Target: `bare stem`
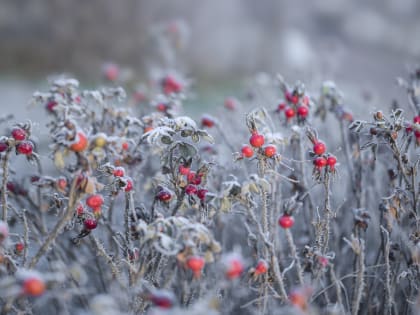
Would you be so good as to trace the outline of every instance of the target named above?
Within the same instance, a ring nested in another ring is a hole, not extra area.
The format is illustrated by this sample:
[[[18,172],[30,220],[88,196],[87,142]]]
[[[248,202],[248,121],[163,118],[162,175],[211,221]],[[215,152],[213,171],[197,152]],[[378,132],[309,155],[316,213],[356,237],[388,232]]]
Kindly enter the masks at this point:
[[[355,270],[358,270],[354,289],[352,305],[352,315],[358,315],[365,284],[364,281],[365,265],[364,261],[365,257],[365,249],[364,240],[358,237],[358,250],[354,252],[359,256],[357,262],[358,268]]]
[[[285,229],[286,236],[291,252],[291,254],[293,258],[295,261],[299,283],[302,285],[304,285],[304,276],[303,269],[302,269],[299,257],[297,253],[297,249],[295,244],[294,241],[293,236],[290,230],[289,229]]]
[[[389,257],[390,251],[389,236],[389,232],[381,225],[381,229],[384,235],[385,235],[385,239],[383,245],[385,264],[385,301],[386,313],[384,314],[392,314],[393,303],[392,299],[391,282],[391,269]]]
[[[3,168],[2,166],[3,173],[2,192],[1,190],[2,208],[3,208],[2,215],[2,219],[3,221],[7,222],[7,214],[8,210],[7,201],[7,186],[9,170],[9,160],[11,152],[11,150],[8,150],[5,155],[3,161]]]
[[[47,238],[29,264],[29,268],[34,268],[37,263],[42,256],[47,252],[50,246],[55,240],[68,221],[71,219],[74,214],[77,203],[79,198],[78,198],[76,190],[76,186],[78,177],[78,173],[74,177],[71,187],[69,195],[69,202],[66,211],[63,216],[56,224],[52,231],[49,234]]]

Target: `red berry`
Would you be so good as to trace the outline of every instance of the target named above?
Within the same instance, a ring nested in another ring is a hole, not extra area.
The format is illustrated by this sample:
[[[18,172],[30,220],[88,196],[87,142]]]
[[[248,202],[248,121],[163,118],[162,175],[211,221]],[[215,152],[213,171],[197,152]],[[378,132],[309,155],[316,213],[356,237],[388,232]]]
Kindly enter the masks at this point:
[[[92,218],[88,218],[84,220],[84,227],[88,230],[92,230],[96,228],[97,227],[97,223],[96,219]]]
[[[196,194],[197,190],[197,187],[195,185],[189,184],[185,187],[185,193],[188,195]]]
[[[207,116],[203,116],[205,117],[202,117],[201,124],[206,127],[210,128],[214,126],[215,124],[215,120],[211,117]]]
[[[110,81],[116,81],[118,78],[120,70],[119,71],[119,66],[113,63],[107,63],[109,64],[105,64],[103,68],[103,73],[105,78]]]
[[[7,190],[13,193],[16,193],[17,189],[16,191],[16,187],[14,183],[10,181],[9,180],[6,184],[6,186]]]
[[[182,91],[182,84],[176,78],[171,75],[167,75],[163,80],[163,90],[165,94],[167,94],[178,93]]]
[[[323,268],[327,267],[329,262],[328,258],[324,256],[318,256],[318,261]]]
[[[32,142],[28,141],[21,141],[16,147],[17,152],[21,154],[27,155],[31,155],[33,151],[33,146]]]
[[[156,306],[161,308],[168,309],[172,307],[175,303],[175,299],[174,295],[170,292],[168,291],[161,290],[151,293],[148,297],[148,299]]]
[[[35,297],[40,296],[45,292],[46,288],[45,282],[39,277],[37,276],[31,276],[27,278],[23,281],[22,288],[22,293],[25,295]]]
[[[172,196],[172,194],[168,191],[164,189],[160,190],[156,196],[156,198],[160,200],[161,201],[165,202],[169,202],[171,200]]]
[[[190,168],[183,165],[179,165],[179,172],[182,176],[183,175],[187,176],[190,172]]]
[[[191,256],[193,257],[189,257],[186,263],[187,267],[191,270],[192,270],[195,278],[199,277],[201,274],[201,272],[205,265],[205,259],[199,256]]]
[[[260,275],[266,273],[268,270],[268,264],[265,260],[261,259],[258,262],[256,267],[255,268],[254,274],[256,275]]]
[[[123,142],[122,145],[122,150],[127,151],[129,147],[129,144],[127,142]]]
[[[231,280],[236,278],[240,277],[244,269],[244,266],[242,260],[239,258],[233,257],[226,262],[226,269],[225,274],[227,278]]]
[[[313,150],[316,155],[321,155],[325,153],[326,151],[326,146],[323,142],[319,141],[315,143],[313,147]]]
[[[199,189],[196,194],[197,194],[197,197],[201,200],[205,200],[206,196],[206,195],[208,192],[208,190],[204,189]]]
[[[89,207],[93,209],[96,208],[101,207],[104,201],[103,196],[99,194],[94,194],[96,195],[91,195],[86,199],[86,203]]]
[[[6,151],[9,147],[7,143],[3,141],[1,141],[0,144],[0,153]]]
[[[276,153],[276,147],[273,145],[269,145],[264,148],[264,152],[265,156],[269,157],[273,157]]]
[[[49,101],[45,106],[48,112],[52,113],[55,111],[55,107],[59,104],[57,102],[53,101]]]
[[[318,157],[316,158],[315,158],[313,162],[315,166],[319,169],[321,169],[321,168],[326,166],[327,164],[327,159],[324,157]]]
[[[255,134],[252,134],[249,140],[250,144],[254,147],[256,147],[258,148],[263,146],[265,141],[265,139],[263,135],[257,133],[253,133]]]
[[[306,118],[308,116],[309,110],[307,106],[303,105],[301,106],[299,106],[297,110],[299,116],[303,118]]]
[[[125,171],[123,167],[116,167],[113,172],[113,175],[116,177],[123,177],[125,173]]]
[[[250,158],[252,157],[254,153],[253,149],[249,146],[248,145],[244,145],[241,150],[242,154],[243,157]]]
[[[294,220],[293,216],[288,215],[284,214],[279,218],[278,223],[282,228],[286,229],[291,228],[294,224]]]
[[[126,181],[126,185],[124,191],[127,192],[131,191],[133,188],[133,183],[131,179],[127,179]]]
[[[293,108],[289,107],[285,110],[285,115],[287,119],[290,119],[294,117],[295,115],[295,110]]]
[[[15,244],[15,250],[18,254],[19,253],[23,251],[25,246],[24,245],[23,243],[19,242]]]
[[[22,128],[16,127],[12,129],[11,134],[14,139],[18,141],[21,141],[26,139],[26,133]]]
[[[278,105],[277,109],[278,113],[280,111],[283,111],[286,107],[286,103],[284,102],[282,102]]]
[[[61,176],[58,180],[57,178],[56,184],[58,188],[58,189],[63,190],[65,190],[67,186],[67,182],[66,178],[62,177]]]
[[[415,116],[413,120],[414,123],[416,124],[420,124],[420,114],[419,116]]]
[[[191,184],[195,185],[199,185],[201,182],[201,176],[195,172],[194,171],[190,171],[187,176],[187,181]]]
[[[299,100],[299,97],[298,96],[287,91],[286,90],[285,95],[286,100],[294,104],[297,104]]]
[[[166,112],[168,108],[168,106],[167,105],[163,103],[160,103],[156,105],[156,107],[157,111],[162,112]]]
[[[335,165],[337,161],[336,157],[332,155],[330,155],[327,159],[327,165],[331,168],[329,169],[334,169]]]
[[[290,293],[289,298],[290,303],[296,307],[302,310],[306,310],[308,306],[307,296],[305,295],[303,291],[299,289],[295,289]]]
[[[230,110],[235,110],[237,106],[237,102],[235,98],[226,98],[224,104],[225,108],[226,108]]]
[[[79,217],[83,215],[85,210],[82,204],[80,203],[79,203],[76,209],[76,213],[78,217],[79,215]]]

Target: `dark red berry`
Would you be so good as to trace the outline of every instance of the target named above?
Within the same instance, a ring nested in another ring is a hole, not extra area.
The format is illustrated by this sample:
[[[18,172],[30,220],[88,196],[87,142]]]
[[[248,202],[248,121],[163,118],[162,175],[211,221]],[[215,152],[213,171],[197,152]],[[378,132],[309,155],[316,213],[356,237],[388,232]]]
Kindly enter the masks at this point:
[[[195,185],[189,184],[185,187],[185,193],[188,195],[196,194],[197,190],[197,187]]]
[[[415,116],[413,120],[414,123],[416,124],[420,124],[420,114],[419,116]]]
[[[16,127],[12,129],[11,134],[14,139],[18,141],[21,141],[26,139],[26,133],[22,128]]]
[[[19,154],[30,155],[32,154],[33,150],[33,146],[32,142],[28,141],[21,141],[16,147],[16,149]]]
[[[164,189],[160,190],[156,196],[156,198],[160,200],[161,201],[165,202],[169,202],[171,200],[172,196],[172,194],[168,191]]]
[[[205,117],[202,117],[201,124],[206,127],[210,128],[214,126],[215,124],[215,120],[211,117],[207,116],[203,116]]]
[[[278,223],[282,228],[286,229],[291,228],[294,224],[294,220],[293,216],[288,215],[284,214],[279,218]]]
[[[198,198],[201,200],[205,200],[206,196],[208,192],[208,190],[204,189],[198,189],[197,193],[196,193]]]
[[[0,153],[6,151],[9,147],[7,143],[3,141],[1,141],[0,144]]]
[[[156,291],[152,293],[148,296],[148,299],[156,306],[161,308],[168,309],[172,307],[175,303],[175,297],[172,293],[172,292],[161,290],[160,291]]]
[[[190,171],[187,176],[187,180],[190,184],[197,185],[201,184],[201,176],[195,172],[194,171]]]
[[[53,101],[49,101],[45,106],[48,112],[52,113],[55,111],[55,107],[59,104],[57,102]]]
[[[6,186],[7,190],[13,193],[16,193],[17,191],[16,186],[13,182],[9,181],[6,184]]]
[[[92,230],[96,228],[97,227],[97,223],[96,219],[90,218],[88,218],[84,220],[84,227],[88,230]]]

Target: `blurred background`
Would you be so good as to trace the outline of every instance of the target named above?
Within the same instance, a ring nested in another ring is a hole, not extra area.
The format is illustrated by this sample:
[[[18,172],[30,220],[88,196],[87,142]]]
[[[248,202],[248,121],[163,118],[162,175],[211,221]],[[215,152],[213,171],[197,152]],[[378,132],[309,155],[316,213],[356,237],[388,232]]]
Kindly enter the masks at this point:
[[[324,79],[333,79],[346,92],[359,95],[368,91],[379,102],[387,101],[397,93],[394,77],[405,75],[407,69],[418,61],[420,56],[420,0],[264,0],[260,1],[248,0],[171,0],[123,0],[1,0],[0,5],[0,108],[25,106],[34,89],[42,87],[48,74],[66,72],[76,76],[84,83],[93,85],[100,80],[100,69],[104,62],[111,61],[128,68],[145,78],[152,70],[154,64],[163,64],[167,67],[180,69],[196,80],[199,91],[211,85],[215,90],[233,86],[243,78],[259,71],[282,74],[290,83],[299,78],[316,89]],[[168,44],[154,36],[161,31],[175,33],[178,49],[175,56],[164,47]]]

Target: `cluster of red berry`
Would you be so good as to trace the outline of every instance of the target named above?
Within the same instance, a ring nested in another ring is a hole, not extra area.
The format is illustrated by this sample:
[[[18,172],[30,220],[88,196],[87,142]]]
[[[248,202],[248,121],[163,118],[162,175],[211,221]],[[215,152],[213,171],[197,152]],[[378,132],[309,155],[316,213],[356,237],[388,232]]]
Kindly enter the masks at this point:
[[[280,101],[277,107],[276,112],[283,112],[288,122],[290,122],[297,114],[298,120],[303,122],[309,114],[310,100],[309,96],[304,94],[303,92],[299,92],[298,89],[295,89],[291,92],[287,90],[284,93],[285,100]]]
[[[408,124],[406,127],[406,131],[408,134],[414,132],[414,135],[416,139],[416,144],[419,145],[420,145],[420,115],[418,115],[413,118],[413,124]]]
[[[277,153],[277,151],[276,146],[272,145],[268,145],[264,146],[265,142],[265,138],[264,135],[260,134],[255,130],[253,131],[252,132],[250,139],[249,137],[249,142],[251,146],[247,145],[243,145],[242,149],[241,150],[241,157],[244,158],[249,158],[253,157],[254,153],[255,153],[254,150],[258,150],[258,152],[265,156],[265,157],[270,158],[274,157]]]
[[[176,94],[177,94],[183,91],[184,86],[180,79],[171,74],[168,74],[163,78],[161,82],[163,93],[167,95]]]
[[[8,150],[13,146],[14,146],[16,150],[16,154],[21,154],[29,156],[33,153],[34,146],[32,142],[28,140],[28,131],[22,128],[18,127],[14,127],[11,132],[12,139],[8,138],[3,138],[0,142],[0,152],[4,152]]]
[[[313,161],[314,167],[314,172],[318,174],[322,171],[323,168],[326,168],[328,172],[335,173],[336,169],[335,168],[337,161],[336,157],[330,153],[326,153],[326,147],[325,143],[315,138],[311,139],[311,140],[313,144],[313,148],[312,153],[314,157]]]
[[[179,175],[184,176],[188,183],[184,188],[185,193],[190,196],[192,195],[196,195],[201,201],[204,201],[208,192],[208,190],[204,188],[199,186],[202,182],[202,179],[203,175],[194,171],[191,170],[190,167],[181,164],[178,169],[179,169]]]

